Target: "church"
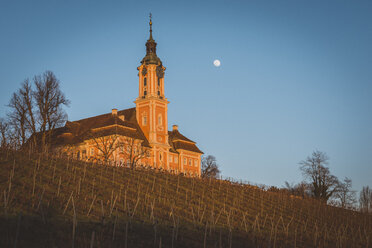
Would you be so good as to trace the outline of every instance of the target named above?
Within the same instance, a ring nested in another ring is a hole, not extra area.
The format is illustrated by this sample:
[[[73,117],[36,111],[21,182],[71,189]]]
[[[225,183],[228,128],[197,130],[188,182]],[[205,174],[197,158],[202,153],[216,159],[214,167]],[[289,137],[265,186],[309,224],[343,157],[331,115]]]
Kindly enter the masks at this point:
[[[109,113],[75,121],[67,121],[63,127],[56,129],[53,135],[53,149],[71,158],[87,161],[103,162],[118,166],[145,167],[165,170],[175,173],[182,173],[186,175],[200,177],[201,173],[201,156],[203,152],[199,150],[195,142],[182,135],[177,125],[173,125],[172,130],[168,130],[168,101],[165,95],[165,82],[164,78],[166,70],[156,52],[156,43],[152,35],[152,22],[150,16],[150,31],[149,38],[146,43],[146,54],[138,68],[139,84],[139,89],[134,108],[120,110],[114,109]]]

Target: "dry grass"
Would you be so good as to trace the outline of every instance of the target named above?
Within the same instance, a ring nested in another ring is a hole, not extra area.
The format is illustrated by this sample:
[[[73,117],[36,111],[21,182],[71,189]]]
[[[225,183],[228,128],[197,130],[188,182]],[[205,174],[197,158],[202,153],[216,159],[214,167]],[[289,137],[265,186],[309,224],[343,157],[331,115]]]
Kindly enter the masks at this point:
[[[168,173],[145,170],[133,170],[65,160],[53,157],[38,157],[27,154],[0,153],[0,191],[2,195],[0,203],[1,218],[0,223],[0,247],[28,247],[32,244],[39,247],[227,247],[371,247],[372,231],[372,216],[325,205],[310,199],[297,199],[283,193],[267,192],[254,186],[219,180],[205,180],[174,175]]]

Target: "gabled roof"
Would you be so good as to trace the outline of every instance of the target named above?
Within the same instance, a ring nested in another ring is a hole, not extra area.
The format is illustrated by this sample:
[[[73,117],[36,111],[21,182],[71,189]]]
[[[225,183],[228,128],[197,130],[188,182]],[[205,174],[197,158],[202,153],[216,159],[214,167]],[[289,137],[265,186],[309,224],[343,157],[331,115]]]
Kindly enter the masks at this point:
[[[112,113],[109,113],[92,117],[79,120],[71,122],[67,121],[65,126],[71,127],[74,131],[81,132],[83,132],[90,129],[103,127],[116,124],[130,127],[135,128],[137,128],[138,124],[136,120],[135,109],[136,108],[129,108],[131,109],[127,109],[119,111],[118,111],[117,115],[113,115]],[[123,121],[117,116],[122,116],[120,115],[124,115],[124,121]]]
[[[203,154],[203,152],[197,147],[195,142],[189,139],[183,135],[177,130],[172,130],[174,131],[168,131],[168,140],[171,147],[171,151],[175,152],[178,149],[182,149],[186,150]]]
[[[195,144],[195,142],[189,139],[183,135],[177,130],[171,130],[173,131],[168,131],[169,138],[170,136],[172,140],[181,140],[186,142],[190,142]]]
[[[75,121],[67,121],[64,127],[58,128],[53,131],[53,145],[58,146],[77,144],[91,138],[93,134],[95,137],[101,137],[115,134],[137,139],[143,140],[143,146],[150,147],[149,143],[138,123],[136,117],[136,108],[131,108],[118,111],[116,115],[109,113],[96,116]],[[171,147],[169,151],[177,153],[177,149],[182,149],[203,154],[196,145],[196,143],[183,135],[177,130],[168,131],[168,140]],[[124,115],[124,121],[119,117]]]
[[[55,145],[63,145],[80,143],[89,138],[93,135],[98,137],[116,134],[138,139],[144,141],[142,145],[149,147],[149,143],[137,122],[135,108],[131,108],[119,111],[118,111],[116,115],[109,113],[75,121],[67,121],[64,127],[56,129],[54,132],[55,141]],[[124,121],[119,117],[123,115],[124,117]]]

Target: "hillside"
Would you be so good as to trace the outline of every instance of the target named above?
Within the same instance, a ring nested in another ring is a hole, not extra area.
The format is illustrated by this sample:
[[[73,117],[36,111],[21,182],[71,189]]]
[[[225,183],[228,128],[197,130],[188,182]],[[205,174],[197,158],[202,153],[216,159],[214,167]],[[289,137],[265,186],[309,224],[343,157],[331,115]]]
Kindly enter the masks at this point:
[[[267,192],[256,187],[219,180],[205,180],[194,178],[189,178],[151,170],[133,170],[54,158],[38,157],[27,154],[0,153],[0,190],[1,194],[0,209],[0,247],[372,247],[372,216],[328,206],[310,199],[298,199],[282,193]]]

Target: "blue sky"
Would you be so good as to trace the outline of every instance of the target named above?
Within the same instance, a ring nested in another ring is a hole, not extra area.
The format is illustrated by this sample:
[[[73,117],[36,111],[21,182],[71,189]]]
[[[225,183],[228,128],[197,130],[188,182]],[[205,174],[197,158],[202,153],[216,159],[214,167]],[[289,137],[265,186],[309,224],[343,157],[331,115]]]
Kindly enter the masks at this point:
[[[181,132],[196,141],[203,152],[216,156],[224,176],[270,185],[283,186],[285,181],[298,182],[302,179],[298,163],[317,149],[329,154],[331,172],[340,178],[350,177],[357,191],[364,185],[372,184],[372,1],[184,1],[23,1],[0,0],[0,116],[5,116],[10,96],[25,78],[52,70],[60,80],[62,89],[71,101],[70,107],[66,108],[70,121],[109,112],[114,107],[121,109],[133,107],[138,93],[137,67],[145,54],[145,43],[148,37],[148,13],[153,12],[153,33],[158,46],[158,54],[167,68],[165,78],[165,92],[170,102],[168,115],[169,125],[178,124]],[[221,59],[221,66],[217,68],[213,66],[213,59]]]

